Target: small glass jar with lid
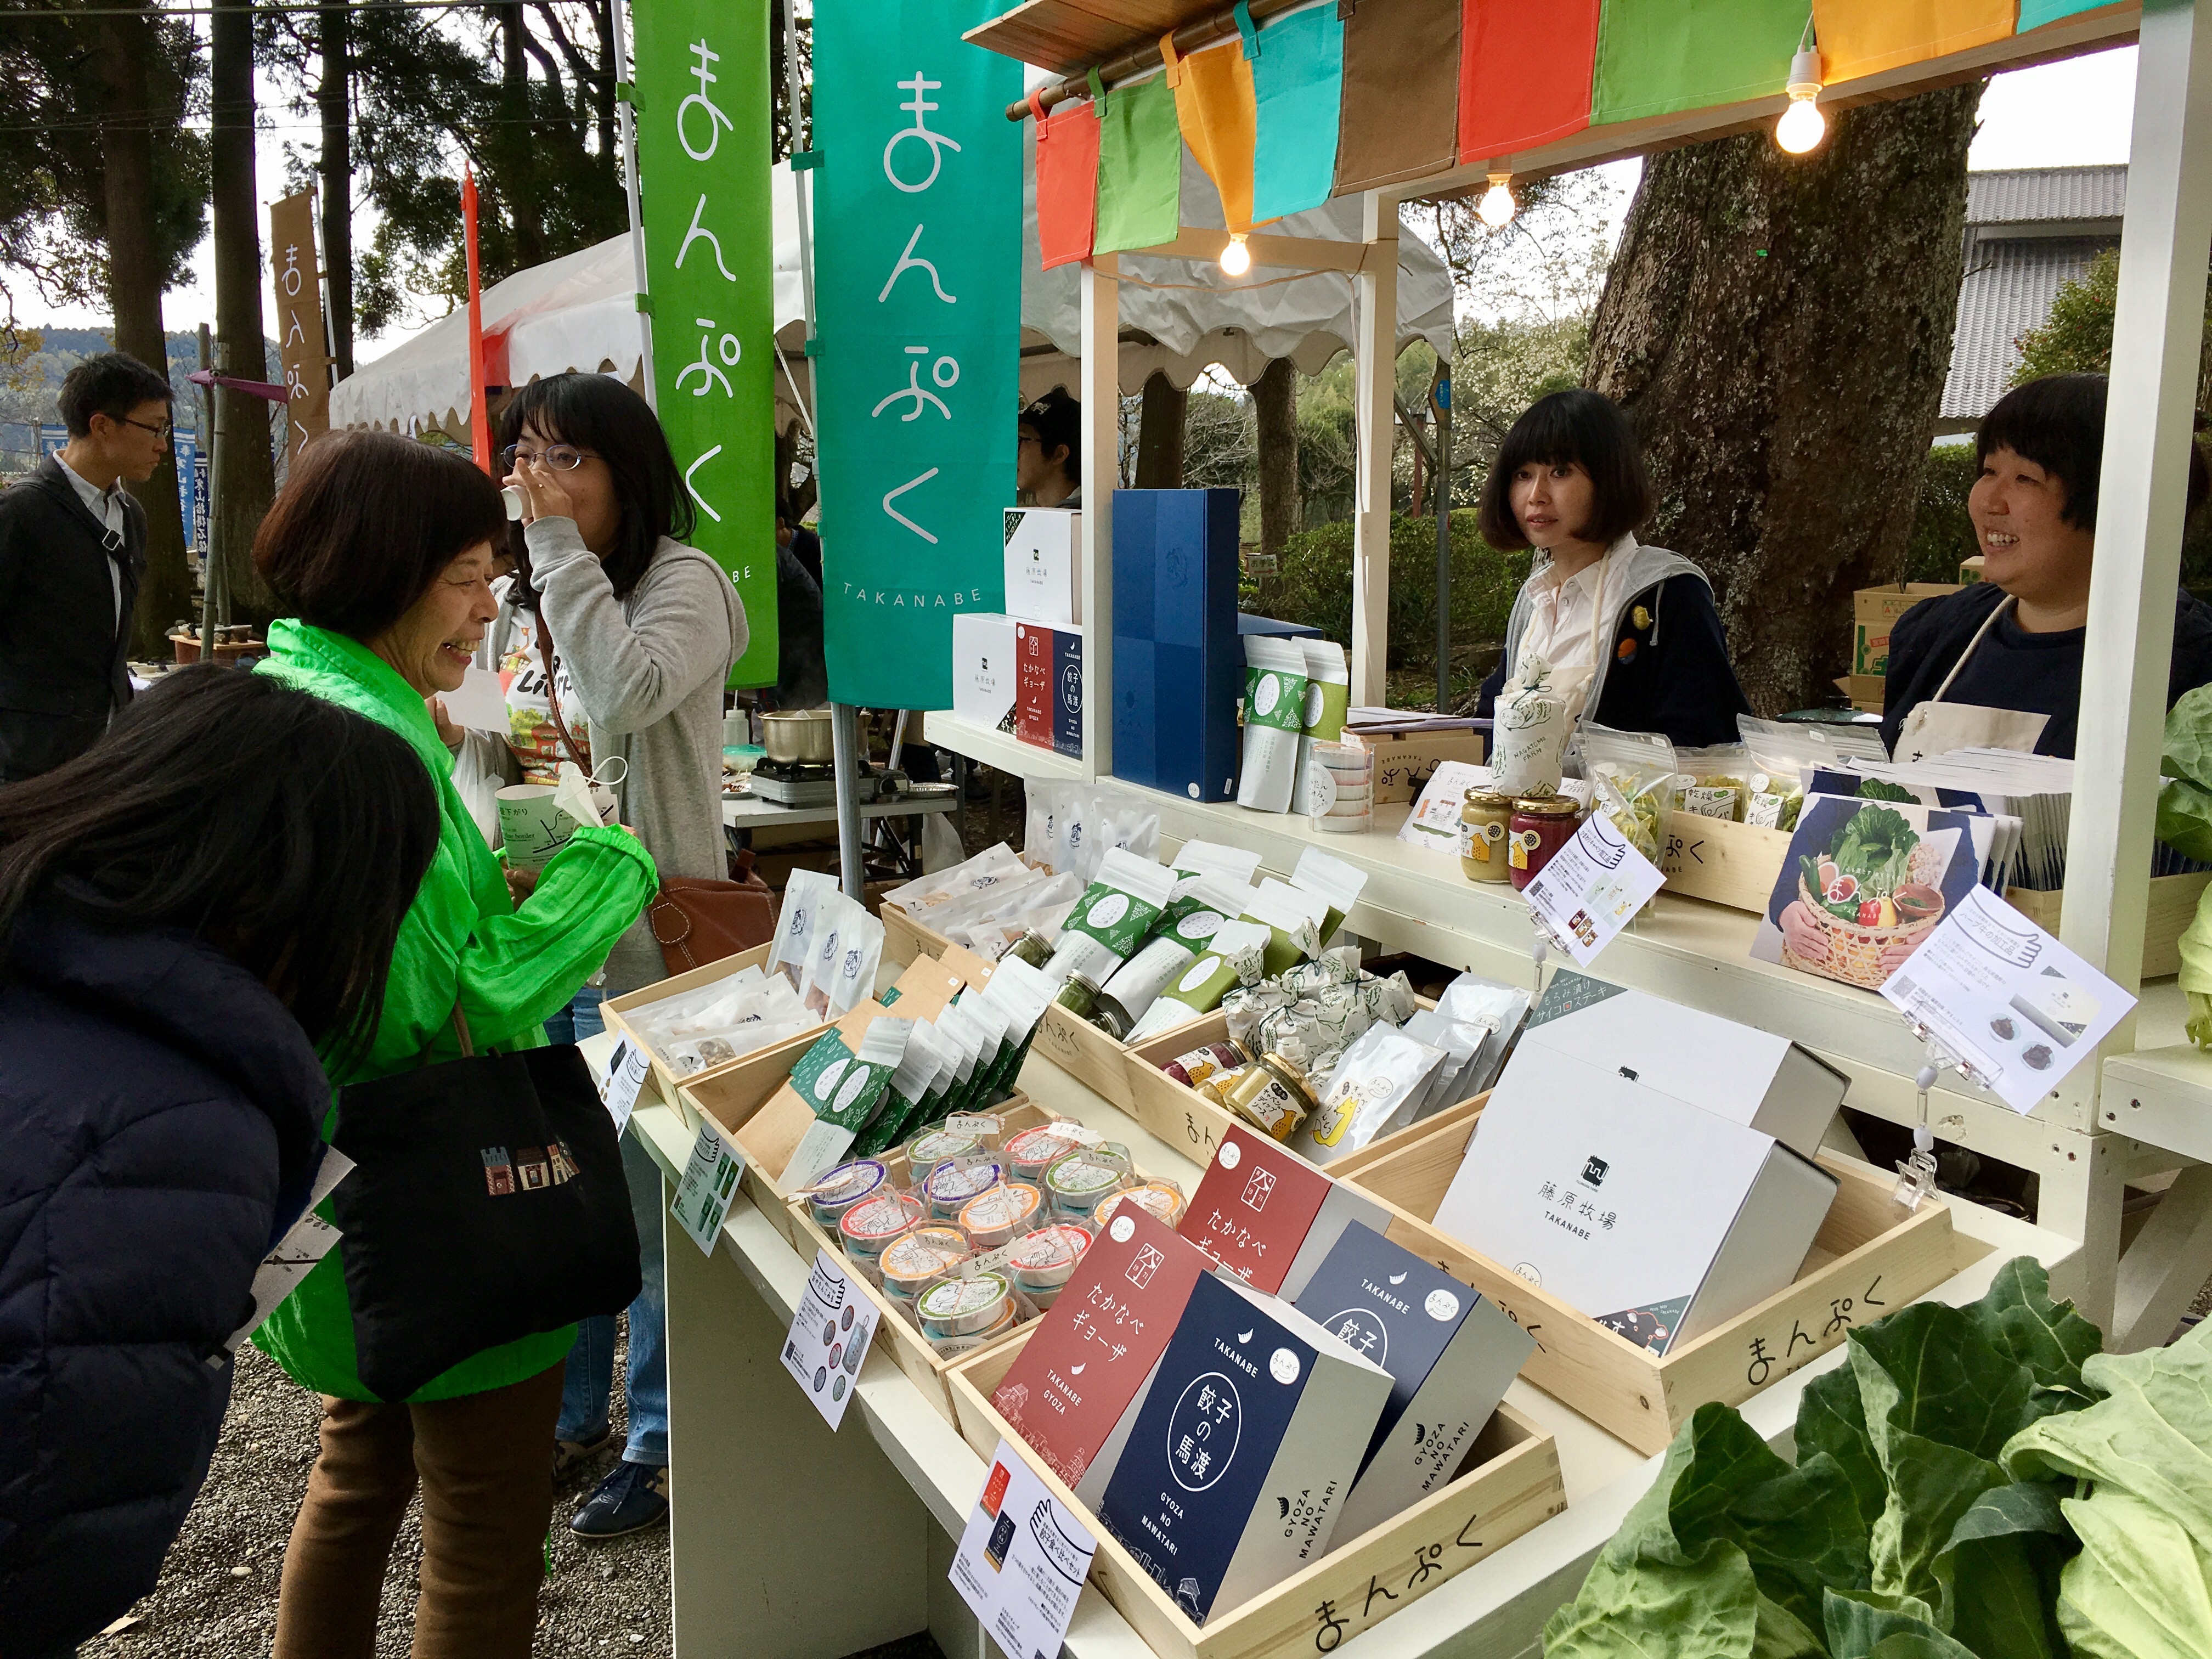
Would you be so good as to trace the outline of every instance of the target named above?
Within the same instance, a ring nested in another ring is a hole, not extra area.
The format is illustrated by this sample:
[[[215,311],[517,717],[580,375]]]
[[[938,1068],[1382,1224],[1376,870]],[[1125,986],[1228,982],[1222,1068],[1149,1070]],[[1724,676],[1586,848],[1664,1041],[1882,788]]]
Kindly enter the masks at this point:
[[[1510,879],[1508,843],[1515,804],[1514,797],[1473,787],[1465,792],[1460,815],[1460,860],[1466,878],[1476,882],[1504,882]]]
[[[1514,890],[1522,890],[1577,831],[1582,809],[1572,799],[1563,795],[1524,796],[1516,800],[1509,830],[1509,870]]]

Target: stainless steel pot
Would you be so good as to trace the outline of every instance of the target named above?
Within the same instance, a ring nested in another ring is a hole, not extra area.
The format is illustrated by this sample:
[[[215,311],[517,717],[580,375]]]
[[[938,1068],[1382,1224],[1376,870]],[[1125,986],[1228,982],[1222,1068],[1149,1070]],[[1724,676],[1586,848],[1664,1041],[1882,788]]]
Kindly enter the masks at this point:
[[[830,764],[834,757],[830,712],[826,708],[813,710],[770,712],[763,715],[765,755],[769,761],[787,764]]]

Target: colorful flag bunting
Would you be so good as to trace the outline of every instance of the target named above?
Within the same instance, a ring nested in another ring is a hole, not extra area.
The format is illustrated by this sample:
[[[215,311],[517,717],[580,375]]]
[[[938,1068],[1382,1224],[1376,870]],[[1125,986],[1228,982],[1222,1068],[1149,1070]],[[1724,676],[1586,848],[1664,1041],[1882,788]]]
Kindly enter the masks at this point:
[[[1461,0],[1371,0],[1354,9],[1344,25],[1342,96],[1335,191],[1338,195],[1424,176],[1455,165],[1457,159],[1457,103],[1460,73]]]
[[[2016,0],[1814,0],[1813,14],[1826,81],[1846,81],[1934,58],[2012,36],[2014,30]]]
[[[1182,138],[1219,192],[1228,229],[1246,232],[1252,225],[1255,98],[1252,73],[1242,44],[1233,42],[1176,59],[1170,36],[1163,36],[1161,43]]]
[[[1046,269],[1088,258],[1091,253],[1100,148],[1100,124],[1093,101],[1068,105],[1049,117],[1039,116],[1036,125],[1036,198],[1042,265]]]
[[[1342,86],[1343,25],[1334,5],[1323,4],[1292,15],[1268,26],[1261,34],[1262,50],[1249,64],[1256,110],[1251,212],[1257,223],[1320,206],[1329,198],[1335,174]]]
[[[1153,246],[1176,240],[1180,228],[1182,143],[1174,92],[1163,75],[1134,85],[1119,88],[1102,99],[1093,94],[1100,125],[1094,252],[1103,253]]]
[[[1606,0],[1601,15],[1592,93],[1592,126],[1734,103],[1782,93],[1808,15],[1807,0]]]
[[[1589,125],[1601,0],[1464,0],[1459,102],[1459,161],[1465,163],[1499,159],[1568,137]]]
[[[2016,30],[2023,34],[2034,28],[2080,13],[2103,9],[2111,0],[2021,0]]]

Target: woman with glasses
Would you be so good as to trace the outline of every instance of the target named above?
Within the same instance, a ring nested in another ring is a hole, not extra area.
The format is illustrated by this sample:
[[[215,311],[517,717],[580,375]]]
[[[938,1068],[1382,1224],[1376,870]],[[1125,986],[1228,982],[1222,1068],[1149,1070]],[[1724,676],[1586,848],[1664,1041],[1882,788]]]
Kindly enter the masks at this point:
[[[662,877],[729,878],[720,805],[724,686],[749,637],[744,609],[726,574],[708,556],[684,544],[696,521],[688,491],[652,407],[617,379],[571,373],[533,382],[517,390],[501,421],[507,484],[523,492],[526,509],[512,538],[520,566],[513,593],[530,658],[508,678],[517,758],[548,752],[513,697],[528,670],[546,701],[555,762],[569,746],[616,791],[623,816],[653,854]],[[659,1173],[631,1139],[623,1144],[644,1249],[644,1289],[629,1312],[629,1434],[622,1458],[570,1523],[583,1538],[608,1538],[654,1524],[666,1516],[667,1434]],[[570,1360],[555,1452],[559,1472],[578,1469],[609,1443],[614,1321],[585,1321]],[[572,1012],[579,1037],[600,1030],[598,1002],[665,978],[663,955],[643,921],[613,946],[598,992],[586,991]]]

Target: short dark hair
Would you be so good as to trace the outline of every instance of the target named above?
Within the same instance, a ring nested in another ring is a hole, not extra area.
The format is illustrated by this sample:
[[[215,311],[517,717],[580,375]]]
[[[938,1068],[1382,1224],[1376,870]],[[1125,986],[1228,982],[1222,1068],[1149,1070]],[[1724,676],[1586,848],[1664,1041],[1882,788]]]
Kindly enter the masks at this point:
[[[1082,444],[1081,404],[1062,388],[1054,387],[1024,408],[1018,424],[1032,427],[1037,433],[1040,444],[1048,456],[1053,449],[1065,447],[1067,454],[1060,465],[1072,484],[1080,486]]]
[[[89,435],[91,416],[100,413],[119,422],[148,402],[173,403],[175,393],[165,377],[137,359],[125,353],[112,351],[89,356],[74,366],[66,374],[56,400],[68,433],[75,438]]]
[[[1639,527],[1653,512],[1656,499],[1627,416],[1607,397],[1585,389],[1569,389],[1548,394],[1534,403],[1509,431],[1490,468],[1479,507],[1479,526],[1485,541],[1499,550],[1521,550],[1529,546],[1511,506],[1510,483],[1515,472],[1526,465],[1580,465],[1592,480],[1594,493],[1590,520],[1573,533],[1580,540],[1609,545]]]
[[[528,425],[543,439],[591,451],[605,460],[612,476],[620,512],[617,545],[605,556],[602,564],[616,598],[626,598],[647,573],[663,536],[686,542],[696,530],[697,514],[657,414],[641,396],[617,378],[596,373],[566,373],[532,381],[515,390],[501,417],[499,445],[503,449],[518,442]],[[519,524],[509,530],[511,550],[524,576],[523,592],[535,595],[523,529]]]
[[[380,1020],[396,938],[440,844],[440,801],[425,763],[404,738],[363,717],[266,677],[222,665],[179,668],[130,703],[101,739],[70,763],[0,791],[0,936],[27,902],[55,903],[99,926],[121,930],[176,928],[207,939],[273,988],[327,1058],[351,1059],[368,1045]]]
[[[465,456],[393,434],[349,430],[325,434],[303,447],[254,537],[253,561],[287,615],[362,641],[375,637],[398,620],[456,557],[478,544],[501,544],[508,525],[497,483]]]
[[[2008,448],[2059,480],[2065,495],[2061,520],[2084,531],[2094,532],[2096,524],[2108,393],[2107,376],[2093,373],[2070,373],[2045,376],[2015,387],[1997,402],[1984,419],[1976,435],[1976,458],[1978,469],[1996,448]],[[2186,500],[2186,514],[2193,516],[2212,489],[2212,477],[2200,446],[2191,438]]]

